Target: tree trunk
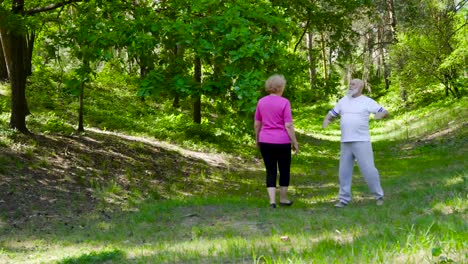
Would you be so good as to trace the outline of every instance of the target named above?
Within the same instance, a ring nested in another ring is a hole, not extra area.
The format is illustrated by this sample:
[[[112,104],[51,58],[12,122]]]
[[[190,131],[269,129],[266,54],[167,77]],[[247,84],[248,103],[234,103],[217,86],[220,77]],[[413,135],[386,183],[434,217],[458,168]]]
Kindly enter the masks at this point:
[[[84,132],[84,124],[83,126],[84,120],[83,116],[84,100],[84,88],[85,84],[84,80],[81,84],[80,90],[79,101],[79,106],[78,127],[77,131],[80,132]]]
[[[173,108],[179,108],[180,106],[180,97],[177,93],[176,95],[175,93],[172,105]]]
[[[25,67],[26,75],[29,76],[32,74],[32,57],[34,45],[35,37],[36,35],[34,31],[27,34],[27,36],[25,48]]]
[[[141,78],[144,78],[150,71],[154,69],[154,56],[150,53],[146,55],[139,56],[140,68],[140,74]]]
[[[373,53],[373,47],[372,49],[373,41],[373,34],[370,32],[365,35],[364,51],[363,58],[363,68],[362,79],[366,85],[365,86],[366,90],[370,92],[370,87],[371,86],[367,85],[370,78],[369,79],[369,74],[371,70],[373,61],[372,57]]]
[[[379,50],[381,62],[381,66],[378,68],[382,67],[383,69],[383,76],[385,83],[385,90],[389,91],[388,90],[390,85],[389,75],[390,77],[390,68],[387,63],[386,58],[387,51],[386,46],[387,45],[383,44],[385,41],[385,27],[383,26],[379,26],[378,33]],[[380,78],[380,73],[379,76]]]
[[[3,50],[3,46],[1,42],[1,35],[0,38],[0,81],[4,81],[8,80],[9,76],[8,74],[8,70],[6,62],[6,59]]]
[[[24,58],[24,50],[26,39],[24,33],[16,32],[10,32],[7,34],[8,44],[11,47],[20,47],[11,49],[11,60],[9,65],[10,73],[10,80],[12,92],[12,101],[10,123],[10,127],[24,133],[29,133],[29,130],[27,129],[25,120],[29,112],[27,105],[25,92],[26,88],[26,80],[27,76],[25,71]],[[24,0],[14,0],[12,10],[13,14],[22,14],[24,10]]]
[[[391,30],[391,37],[393,42],[395,43],[397,42],[396,35],[396,29],[397,23],[395,14],[394,1],[395,0],[386,0],[387,10],[388,12],[389,22]]]
[[[383,40],[382,35],[383,37],[382,31],[383,27],[382,25],[378,25],[377,32],[377,39],[378,47],[376,50],[376,52],[378,52],[376,69],[375,74],[374,76],[379,79],[382,77],[384,59],[382,53],[383,55],[383,46],[382,42]]]
[[[180,69],[181,67],[181,65],[180,65],[183,61],[184,50],[182,46],[179,44],[178,44],[174,46],[173,53],[174,57],[173,66],[175,69]],[[173,105],[172,103],[173,108],[179,108],[180,106],[180,96],[178,91],[177,90],[174,92],[174,96]],[[182,72],[178,71],[174,74],[182,74]]]
[[[327,66],[327,61],[326,50],[325,41],[325,37],[323,32],[320,33],[321,37],[321,48],[322,54],[323,72],[323,77],[325,81],[326,79],[327,81],[328,77],[327,71],[328,73]]]
[[[390,74],[390,68],[387,63],[385,57],[387,52],[385,48],[383,48],[382,55],[382,60],[384,71],[385,89],[386,90],[388,91],[390,86],[390,78],[389,80]]]
[[[400,83],[400,96],[406,107],[408,100],[408,95],[406,89],[406,87],[402,86],[401,85]]]
[[[0,55],[2,56],[0,59],[0,67],[6,72],[6,79],[9,79],[10,73],[9,74],[10,70],[9,67],[11,59],[11,52],[9,48],[9,41],[8,37],[7,32],[4,28],[0,27],[0,47],[1,51]],[[5,77],[3,73],[0,77]]]
[[[306,42],[308,54],[308,56],[309,68],[308,66],[309,75],[310,89],[313,90],[315,86],[316,78],[316,66],[315,57],[313,53],[313,34],[312,32],[308,32],[306,36]]]
[[[202,123],[201,122],[201,93],[200,89],[201,83],[201,59],[197,56],[195,59],[194,79],[198,87],[197,88],[197,92],[194,96],[193,115],[193,121],[198,124]]]
[[[390,26],[390,31],[392,43],[396,43],[398,42],[396,34],[398,33],[396,31],[397,23],[394,5],[394,0],[386,0],[385,2],[387,6],[388,17]],[[382,48],[382,57],[384,69],[384,71],[385,89],[388,90],[390,85],[390,81],[389,79],[391,72],[390,73],[390,68],[387,64],[385,58],[387,54],[387,50],[385,45],[383,45]]]

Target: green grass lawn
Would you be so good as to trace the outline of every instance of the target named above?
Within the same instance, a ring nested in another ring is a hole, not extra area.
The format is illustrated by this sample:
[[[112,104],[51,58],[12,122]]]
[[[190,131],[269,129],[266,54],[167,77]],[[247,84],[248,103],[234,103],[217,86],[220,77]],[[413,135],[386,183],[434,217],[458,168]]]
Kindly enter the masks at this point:
[[[293,158],[290,196],[295,202],[293,207],[270,209],[264,184],[264,171],[258,152],[252,157],[230,153],[228,149],[211,153],[190,151],[149,138],[129,137],[123,134],[107,134],[98,130],[79,136],[61,136],[49,135],[32,140],[13,135],[2,135],[2,147],[9,150],[11,155],[3,154],[0,164],[6,176],[11,168],[33,178],[42,175],[41,168],[69,173],[57,173],[56,180],[78,188],[45,190],[37,200],[61,192],[64,203],[52,201],[47,215],[41,214],[41,208],[30,208],[18,216],[22,221],[15,222],[10,215],[0,211],[0,263],[448,263],[468,263],[468,224],[467,209],[468,179],[466,163],[467,147],[467,111],[465,99],[452,106],[432,106],[418,112],[403,113],[382,122],[372,121],[376,165],[379,170],[386,197],[384,206],[376,206],[356,166],[353,182],[353,201],[347,208],[334,209],[338,188],[337,174],[339,149],[338,124],[333,124],[326,132],[320,129],[325,109],[309,108],[295,113],[301,152]],[[48,149],[54,140],[71,142],[59,148]],[[26,185],[47,187],[32,180],[25,177],[21,182]],[[430,114],[440,107],[448,111],[436,117]],[[88,141],[95,145],[86,152],[82,150]],[[78,143],[83,145],[80,152],[71,147]],[[67,171],[62,164],[73,164],[74,168]],[[5,177],[4,186],[13,178]],[[94,201],[92,206],[87,206],[86,201]],[[64,153],[76,153],[67,158]]]

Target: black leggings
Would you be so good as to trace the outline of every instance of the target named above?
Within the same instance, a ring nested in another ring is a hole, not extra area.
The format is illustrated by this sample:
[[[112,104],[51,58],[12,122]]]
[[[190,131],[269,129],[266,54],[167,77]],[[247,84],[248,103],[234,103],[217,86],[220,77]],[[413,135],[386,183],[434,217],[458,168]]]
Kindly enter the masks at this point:
[[[266,170],[266,187],[276,187],[277,170],[279,169],[280,176],[279,179],[279,186],[285,187],[289,186],[290,178],[291,152],[291,144],[281,144],[263,143],[259,143],[260,149],[264,162]]]

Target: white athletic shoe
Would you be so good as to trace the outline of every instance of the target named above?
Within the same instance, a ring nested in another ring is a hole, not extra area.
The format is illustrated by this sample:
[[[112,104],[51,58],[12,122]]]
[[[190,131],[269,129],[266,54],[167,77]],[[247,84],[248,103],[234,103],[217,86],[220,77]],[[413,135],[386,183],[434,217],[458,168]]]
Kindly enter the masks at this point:
[[[347,206],[347,204],[340,201],[334,205],[336,208],[343,208]]]
[[[376,204],[377,206],[381,206],[384,205],[384,199],[382,198],[380,198],[376,200]]]

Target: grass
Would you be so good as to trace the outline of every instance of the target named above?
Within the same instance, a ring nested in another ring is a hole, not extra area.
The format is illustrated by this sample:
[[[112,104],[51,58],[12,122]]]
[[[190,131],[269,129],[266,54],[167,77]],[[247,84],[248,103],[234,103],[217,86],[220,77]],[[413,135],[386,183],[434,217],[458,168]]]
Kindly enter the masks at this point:
[[[468,177],[466,167],[467,139],[467,104],[465,98],[458,101],[437,103],[421,109],[397,113],[385,121],[371,121],[376,164],[380,172],[386,198],[384,207],[376,206],[357,168],[353,180],[353,202],[345,209],[333,209],[338,187],[337,172],[339,148],[339,124],[334,122],[326,131],[319,128],[328,105],[304,107],[294,113],[301,152],[293,157],[291,195],[295,203],[291,208],[269,209],[264,184],[264,172],[260,157],[247,133],[211,129],[210,121],[199,127],[188,125],[186,117],[174,113],[142,112],[139,121],[123,112],[106,118],[103,112],[95,118],[101,102],[97,100],[89,111],[90,124],[85,134],[75,134],[66,115],[36,115],[29,123],[38,136],[26,137],[4,128],[0,131],[0,194],[0,263],[430,263],[467,263],[468,246],[467,197]],[[2,127],[6,127],[7,115],[3,112],[0,119]],[[141,109],[137,105],[133,100],[128,109]],[[159,139],[169,135],[165,142]],[[163,127],[163,122],[173,122]]]

